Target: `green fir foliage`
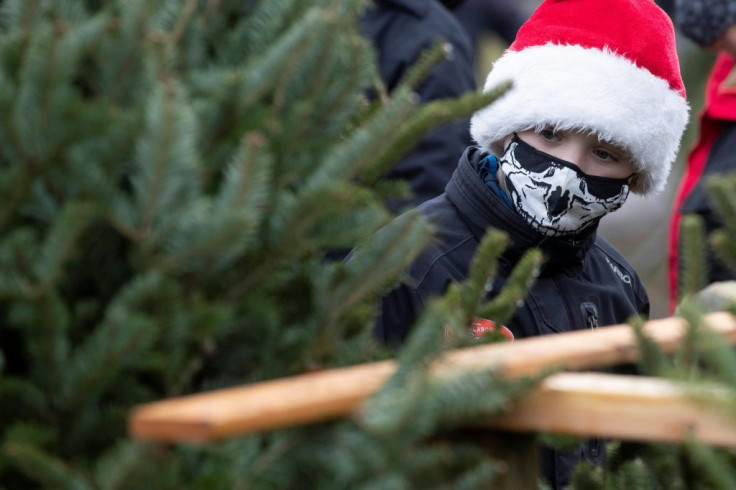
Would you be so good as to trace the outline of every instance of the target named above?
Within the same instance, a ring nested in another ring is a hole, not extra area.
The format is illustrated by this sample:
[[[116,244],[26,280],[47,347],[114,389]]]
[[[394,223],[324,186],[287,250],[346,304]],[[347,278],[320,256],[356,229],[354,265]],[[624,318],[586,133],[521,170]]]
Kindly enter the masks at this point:
[[[706,326],[705,308],[709,308],[697,294],[707,285],[707,266],[706,254],[710,247],[726,265],[735,270],[736,244],[736,193],[736,175],[725,175],[709,179],[707,183],[708,196],[724,226],[706,237],[702,218],[697,215],[686,215],[682,220],[680,250],[683,263],[683,273],[679,288],[680,300],[675,314],[684,320],[684,336],[672,354],[668,354],[644,332],[642,320],[632,319],[631,323],[638,342],[639,358],[635,367],[640,374],[665,378],[679,383],[692,399],[713,412],[726,417],[736,418],[736,353],[730,343]],[[608,444],[608,461],[605,468],[596,468],[587,464],[581,464],[576,468],[571,488],[578,490],[589,489],[724,489],[736,487],[736,452],[732,449],[706,446],[694,439],[690,439],[681,444],[646,444],[627,441],[613,441]],[[736,311],[732,306],[729,310],[733,315]]]
[[[428,377],[427,364],[449,348],[473,344],[466,331],[479,310],[508,317],[535,275],[539,256],[526,257],[490,309],[483,298],[507,239],[495,231],[483,242],[470,279],[428,308],[401,354],[398,374],[352,420],[244,437],[203,447],[144,444],[127,439],[126,422],[132,406],[163,398],[383,358],[392,355],[370,335],[377,301],[432,236],[432,228],[417,212],[392,221],[383,199],[406,191],[406,184],[377,181],[423,133],[448,120],[463,118],[494,100],[504,89],[420,106],[411,88],[448,53],[440,43],[426,54],[398,89],[388,95],[378,79],[372,45],[358,34],[356,17],[367,4],[361,0],[271,1],[208,0],[5,0],[0,3],[0,358],[0,484],[1,488],[131,489],[146,488],[479,488],[491,482],[499,468],[477,444],[445,438],[445,433],[477,417],[503,409],[537,380],[502,381],[491,372],[468,372],[440,378]],[[348,262],[331,261],[328,254],[358,246]]]
[[[736,248],[733,244],[733,237],[736,237],[736,174],[726,174],[728,175],[709,178],[706,182],[709,199],[717,213],[722,224],[722,228],[715,231],[709,236],[709,243],[721,261],[728,267],[732,274],[736,274]]]
[[[682,265],[682,276],[678,285],[678,300],[682,301],[686,297],[691,296],[707,285],[707,245],[702,217],[692,214],[683,217],[681,221],[680,241],[680,250]]]
[[[604,468],[597,468],[587,464],[580,464],[575,471],[571,488],[576,490],[591,489],[685,489],[694,488],[723,489],[736,487],[736,452],[728,448],[707,447],[693,438],[681,444],[646,444],[627,441],[611,441],[608,445],[608,460]],[[684,321],[684,336],[672,354],[668,354],[644,332],[641,320],[632,319],[631,324],[638,343],[639,359],[635,368],[640,374],[665,378],[680,384],[686,396],[713,413],[736,420],[736,392],[733,388],[736,381],[736,353],[731,345],[707,326],[704,313],[693,297],[688,296],[678,306],[677,313]]]

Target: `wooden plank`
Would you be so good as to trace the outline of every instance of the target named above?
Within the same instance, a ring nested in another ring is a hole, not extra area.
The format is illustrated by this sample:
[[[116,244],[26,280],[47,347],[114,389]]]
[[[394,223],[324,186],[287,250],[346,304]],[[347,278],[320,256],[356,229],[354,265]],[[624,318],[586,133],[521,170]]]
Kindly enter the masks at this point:
[[[395,372],[396,366],[392,360],[320,372],[198,394],[147,404],[134,409],[129,421],[129,426],[132,437],[145,440],[203,442],[261,430],[269,430],[337,418],[349,413],[366,398],[366,394],[373,393]]]
[[[210,441],[255,431],[270,430],[332,419],[346,415],[358,407],[363,400],[374,393],[396,371],[396,364],[391,360],[302,375],[142,405],[132,411],[129,421],[129,433],[135,439],[169,441]],[[461,370],[496,368],[502,375],[515,376],[535,373],[547,367],[576,370],[601,368],[636,360],[636,342],[630,325],[617,325],[594,330],[579,331],[474,347],[450,352],[433,365],[434,375],[441,376]],[[679,317],[648,321],[644,330],[667,351],[673,351],[682,336],[685,324]],[[727,313],[720,312],[707,315],[708,325],[730,343],[736,343],[736,318]]]
[[[691,436],[708,445],[736,447],[736,416],[725,412],[723,404],[718,412],[712,404],[705,404],[702,397],[706,395],[726,401],[727,394],[721,390],[700,388],[696,391],[677,383],[657,378],[589,373],[558,373],[546,378],[535,391],[522,398],[504,415],[491,417],[479,426],[510,431],[558,433],[579,436],[592,436],[626,440],[672,442],[680,442]]]
[[[638,357],[636,340],[630,325],[618,325],[592,330],[576,331],[519,340],[509,344],[495,344],[474,348],[462,349],[450,352],[439,362],[434,365],[438,373],[460,369],[481,369],[489,367],[497,367],[501,373],[511,377],[537,373],[548,367],[556,367],[569,370],[584,370],[608,367],[636,361]],[[680,341],[686,325],[683,319],[676,317],[648,321],[644,326],[645,333],[662,347],[665,352],[674,352]],[[705,322],[710,329],[722,335],[729,344],[736,344],[736,318],[727,312],[718,312],[705,315]]]

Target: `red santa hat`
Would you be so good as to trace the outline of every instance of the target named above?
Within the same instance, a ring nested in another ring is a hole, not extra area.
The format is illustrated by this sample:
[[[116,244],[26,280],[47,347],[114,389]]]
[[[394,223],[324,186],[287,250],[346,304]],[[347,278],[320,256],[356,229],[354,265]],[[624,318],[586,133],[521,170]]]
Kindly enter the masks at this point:
[[[661,191],[676,157],[689,112],[684,85],[681,79],[673,25],[666,13],[651,0],[545,0],[520,29],[514,42],[494,64],[485,83],[485,91],[506,80],[513,81],[512,88],[500,99],[475,114],[471,121],[471,134],[478,144],[487,150],[496,149],[505,136],[526,129],[540,129],[550,126],[558,130],[579,130],[594,133],[604,140],[618,145],[633,154],[637,174],[631,183],[631,190],[640,194]]]

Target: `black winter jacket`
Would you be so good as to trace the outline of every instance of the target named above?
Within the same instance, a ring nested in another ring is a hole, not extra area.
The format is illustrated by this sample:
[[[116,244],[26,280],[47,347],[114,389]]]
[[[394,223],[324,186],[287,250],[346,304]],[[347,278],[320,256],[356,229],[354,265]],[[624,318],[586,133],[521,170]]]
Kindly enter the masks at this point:
[[[530,247],[540,247],[547,259],[535,283],[507,326],[517,339],[521,338],[623,323],[635,314],[649,315],[649,301],[642,283],[625,259],[605,240],[593,230],[575,238],[547,238],[530,228],[513,209],[504,204],[502,198],[488,188],[478,175],[477,165],[486,155],[472,146],[466,150],[443,194],[423,204],[420,209],[436,228],[435,239],[411,265],[403,282],[382,299],[382,312],[376,323],[376,335],[386,343],[397,344],[404,341],[415,318],[430,298],[444,293],[450,283],[466,279],[469,264],[481,239],[489,228],[500,229],[509,235],[511,243],[500,259],[498,276],[489,297],[501,289],[512,268]],[[578,449],[563,452],[542,448],[542,475],[556,488],[562,488],[567,482],[571,468],[582,456],[594,463],[600,463],[603,447],[599,441],[593,439]]]
[[[452,56],[435,66],[415,91],[423,103],[433,100],[456,97],[475,90],[476,86],[471,42],[466,31],[454,16],[437,0],[380,0],[362,14],[360,21],[361,32],[372,42],[376,50],[381,78],[390,93],[398,85],[410,67],[419,59],[421,54],[441,38],[452,46]],[[389,209],[396,212],[407,206],[413,207],[442,193],[453,172],[457,158],[472,141],[469,131],[469,120],[447,123],[425,135],[386,177],[392,179],[406,180],[410,185],[413,197],[406,201],[388,202]]]

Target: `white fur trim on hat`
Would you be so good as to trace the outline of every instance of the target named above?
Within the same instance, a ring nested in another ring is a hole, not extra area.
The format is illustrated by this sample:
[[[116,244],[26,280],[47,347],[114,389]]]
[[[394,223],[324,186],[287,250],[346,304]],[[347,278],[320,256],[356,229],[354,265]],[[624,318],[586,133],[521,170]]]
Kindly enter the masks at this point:
[[[496,61],[484,84],[486,91],[507,80],[514,82],[512,88],[493,104],[475,113],[471,120],[471,133],[476,142],[487,151],[492,151],[494,145],[513,132],[550,126],[557,130],[580,130],[595,133],[603,140],[617,145],[632,153],[637,174],[631,185],[632,191],[641,194],[661,191],[677,154],[681,137],[688,121],[689,108],[685,98],[670,87],[667,82],[612,51],[571,45],[546,44],[526,48],[520,51],[508,51]]]

